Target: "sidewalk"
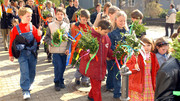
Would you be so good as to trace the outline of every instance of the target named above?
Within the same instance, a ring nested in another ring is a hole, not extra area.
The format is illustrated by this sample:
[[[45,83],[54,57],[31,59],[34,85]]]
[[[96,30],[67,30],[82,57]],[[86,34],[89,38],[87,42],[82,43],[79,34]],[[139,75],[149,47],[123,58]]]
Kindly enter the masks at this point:
[[[31,99],[27,101],[88,101],[87,99],[87,95],[90,88],[76,87],[74,83],[75,79],[74,78],[74,74],[76,70],[76,69],[69,66],[66,68],[65,73],[64,75],[66,88],[61,90],[60,92],[56,92],[54,89],[54,85],[53,81],[54,77],[54,69],[52,64],[47,62],[46,59],[46,55],[43,51],[43,46],[42,44],[39,51],[38,60],[36,71],[36,76],[33,89],[31,92]],[[22,92],[19,84],[20,80],[20,74],[19,65],[17,60],[16,58],[14,62],[11,62],[7,59],[9,58],[8,51],[4,51],[4,48],[2,42],[2,37],[0,33],[0,101],[23,101],[22,96]],[[150,26],[147,27],[149,28],[147,31],[148,36],[150,36],[154,39],[158,38],[156,37],[164,36],[165,32],[164,27]],[[113,93],[104,91],[105,87],[105,81],[103,81],[102,84],[102,100],[105,101],[120,101],[118,100],[113,99]]]

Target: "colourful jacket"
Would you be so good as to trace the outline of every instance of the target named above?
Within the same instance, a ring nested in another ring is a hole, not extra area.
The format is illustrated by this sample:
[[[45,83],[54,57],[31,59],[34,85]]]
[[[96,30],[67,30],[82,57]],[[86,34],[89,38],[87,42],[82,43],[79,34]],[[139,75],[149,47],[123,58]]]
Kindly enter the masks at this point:
[[[129,89],[137,92],[142,93],[143,91],[144,86],[145,70],[145,66],[142,55],[140,55],[142,54],[138,55],[138,63],[140,70],[141,71],[133,70],[135,69],[136,59],[134,55],[131,58],[127,63],[128,64],[126,64],[128,68],[129,66],[130,71],[132,71],[132,73],[129,77]],[[155,92],[156,84],[156,76],[158,69],[159,71],[159,66],[158,61],[155,54],[154,53],[150,53],[151,57],[151,64],[152,68],[151,73],[152,81],[153,89]]]
[[[94,36],[99,42],[99,49],[96,55],[98,57],[98,61],[95,60],[97,59],[92,59],[92,60],[89,65],[89,67],[86,74],[85,73],[86,66],[90,58],[89,55],[87,55],[81,58],[80,65],[80,72],[84,75],[97,80],[103,80],[105,76],[106,72],[106,57],[108,57],[112,59],[113,58],[112,55],[113,53],[111,49],[111,43],[109,38],[108,35],[102,36],[93,29],[92,30],[92,36]],[[80,53],[80,57],[81,56],[87,53],[88,52],[83,51]]]

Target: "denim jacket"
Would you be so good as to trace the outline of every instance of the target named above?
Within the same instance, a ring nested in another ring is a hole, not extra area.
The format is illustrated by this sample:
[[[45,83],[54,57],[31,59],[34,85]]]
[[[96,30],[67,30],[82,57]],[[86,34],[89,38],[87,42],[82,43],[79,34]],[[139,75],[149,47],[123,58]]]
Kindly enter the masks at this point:
[[[122,35],[119,33],[126,33],[127,32],[126,29],[122,28],[124,29],[122,29],[117,28],[112,31],[113,32],[108,33],[108,35],[111,41],[111,49],[114,51],[116,47],[118,41],[124,41],[125,39],[125,37],[122,38]]]

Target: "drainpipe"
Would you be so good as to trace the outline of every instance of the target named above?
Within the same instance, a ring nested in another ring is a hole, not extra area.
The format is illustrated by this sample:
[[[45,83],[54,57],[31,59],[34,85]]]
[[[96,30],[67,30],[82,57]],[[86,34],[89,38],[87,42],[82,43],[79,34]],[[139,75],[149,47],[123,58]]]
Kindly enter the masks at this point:
[[[123,65],[120,72],[122,79],[121,93],[121,95],[120,100],[123,101],[129,101],[130,99],[128,96],[129,82],[129,75],[133,74],[132,73],[126,65]]]

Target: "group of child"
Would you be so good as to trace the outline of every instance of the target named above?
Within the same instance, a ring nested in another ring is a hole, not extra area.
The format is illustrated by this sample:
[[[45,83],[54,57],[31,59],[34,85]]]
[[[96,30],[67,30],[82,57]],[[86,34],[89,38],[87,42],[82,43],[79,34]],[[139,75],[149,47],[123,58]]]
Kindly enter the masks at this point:
[[[116,65],[113,65],[115,61],[113,55],[113,51],[114,51],[118,41],[126,39],[119,33],[127,33],[129,29],[127,25],[127,16],[125,12],[114,6],[108,1],[104,6],[104,12],[97,15],[94,27],[90,22],[90,14],[88,10],[82,9],[80,12],[79,21],[75,23],[71,24],[71,29],[70,24],[65,22],[64,20],[66,13],[64,8],[60,7],[56,8],[55,17],[54,21],[49,20],[46,22],[47,28],[45,40],[49,47],[53,47],[53,44],[51,42],[53,33],[60,28],[65,30],[66,34],[69,33],[73,38],[77,35],[79,31],[77,30],[83,29],[83,31],[91,30],[93,32],[91,33],[99,42],[99,49],[96,55],[98,58],[97,62],[94,58],[90,63],[89,68],[85,74],[85,69],[88,61],[92,56],[94,54],[84,55],[88,53],[82,50],[80,53],[81,58],[80,65],[77,69],[75,75],[76,81],[75,79],[76,84],[80,85],[80,77],[82,77],[82,84],[89,87],[89,79],[91,84],[91,89],[88,95],[88,99],[94,101],[102,101],[101,92],[101,82],[104,78],[106,74],[106,68],[108,72],[107,78],[106,85],[107,90],[113,91],[114,98],[120,98],[121,94],[121,77],[119,73],[116,79],[116,75],[119,70]],[[156,40],[155,44],[150,38],[146,37],[145,33],[142,33],[139,37],[143,43],[144,54],[139,54],[137,58],[134,54],[131,59],[126,64],[132,72],[129,78],[129,95],[132,101],[145,101],[143,100],[154,101],[154,93],[156,85],[156,74],[159,68],[169,57],[168,53],[169,45],[168,41],[164,38],[160,38]],[[23,98],[26,99],[30,98],[30,87],[34,81],[36,64],[37,64],[37,59],[32,52],[37,51],[36,47],[32,49],[26,48],[30,46],[20,44],[22,48],[14,47],[19,49],[20,53],[18,60],[20,67],[21,74],[20,85],[22,89],[23,93]],[[31,21],[32,10],[24,7],[19,10],[18,14],[21,19],[21,23],[15,26],[14,27],[11,32],[10,39],[9,59],[12,61],[14,60],[13,56],[13,52],[11,48],[14,42],[13,42],[18,35],[23,36],[27,41],[29,43],[37,44],[36,46],[38,47],[41,37],[41,31],[32,25],[30,21]],[[52,53],[53,55],[54,75],[55,90],[59,92],[61,88],[65,88],[63,75],[65,70],[66,66],[67,55],[69,55],[70,40],[69,41],[61,43],[60,47],[57,47],[60,52],[58,53]],[[139,20],[139,24],[142,22],[143,14],[139,10],[134,10],[131,15],[132,21]],[[75,51],[79,52],[79,49],[75,47]],[[51,19],[52,16],[48,16],[47,19]],[[48,57],[51,58],[51,57],[48,51]],[[74,43],[72,41],[72,46]]]

